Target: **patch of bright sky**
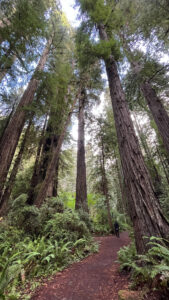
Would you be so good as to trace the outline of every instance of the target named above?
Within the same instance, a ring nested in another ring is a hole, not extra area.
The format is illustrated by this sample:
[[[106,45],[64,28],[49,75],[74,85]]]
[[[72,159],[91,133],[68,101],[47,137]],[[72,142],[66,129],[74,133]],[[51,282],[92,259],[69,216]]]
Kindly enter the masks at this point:
[[[61,3],[63,11],[67,17],[70,23],[73,27],[77,27],[80,23],[81,22],[77,19],[78,15],[78,10],[79,9],[75,8],[75,0],[61,0]]]

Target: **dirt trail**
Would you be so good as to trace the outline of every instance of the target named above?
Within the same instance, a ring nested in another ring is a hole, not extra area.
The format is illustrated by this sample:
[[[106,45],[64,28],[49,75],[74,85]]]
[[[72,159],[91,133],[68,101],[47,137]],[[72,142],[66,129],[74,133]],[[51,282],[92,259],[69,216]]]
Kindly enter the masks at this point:
[[[60,273],[58,273],[54,276],[52,280],[44,284],[44,285],[37,289],[34,295],[30,300],[118,300],[118,290],[127,288],[128,284],[128,278],[124,275],[118,273],[119,265],[115,262],[117,258],[117,251],[123,246],[129,244],[129,238],[127,233],[122,233],[119,238],[114,236],[102,237],[98,237],[97,240],[100,244],[100,249],[99,253],[90,256],[86,258],[82,261],[74,264],[67,269]]]

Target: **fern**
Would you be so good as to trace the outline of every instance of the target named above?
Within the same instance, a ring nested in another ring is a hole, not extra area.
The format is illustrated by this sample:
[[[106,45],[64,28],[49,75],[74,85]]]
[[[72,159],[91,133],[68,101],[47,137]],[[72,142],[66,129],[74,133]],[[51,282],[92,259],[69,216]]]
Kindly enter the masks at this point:
[[[73,246],[76,247],[79,245],[84,245],[86,243],[86,239],[78,239],[74,244]]]
[[[121,248],[118,254],[118,262],[120,263],[121,269],[126,268],[130,269],[132,272],[132,277],[135,283],[136,284],[140,282],[146,282],[150,284],[158,277],[158,282],[159,286],[165,284],[166,288],[169,281],[169,250],[164,244],[163,239],[154,237],[151,237],[149,242],[147,243],[150,247],[147,253],[143,255],[137,255],[134,249],[134,244]]]
[[[84,223],[80,218],[79,214],[66,209],[67,210],[61,211],[63,207],[61,203],[62,202],[54,201],[55,203],[50,202],[49,207],[45,204],[43,208],[39,210],[34,207],[31,208],[26,206],[25,201],[27,196],[23,195],[15,200],[12,205],[11,211],[9,215],[9,219],[4,222],[1,222],[0,233],[0,297],[3,298],[5,293],[9,294],[14,287],[21,283],[22,277],[21,273],[24,269],[24,274],[25,280],[32,281],[35,276],[42,276],[52,274],[58,270],[62,270],[66,265],[95,251],[98,249],[92,240],[86,223],[89,222],[86,215],[83,215]],[[43,222],[43,227],[39,226],[39,220]],[[36,231],[37,227],[39,231],[38,236]]]

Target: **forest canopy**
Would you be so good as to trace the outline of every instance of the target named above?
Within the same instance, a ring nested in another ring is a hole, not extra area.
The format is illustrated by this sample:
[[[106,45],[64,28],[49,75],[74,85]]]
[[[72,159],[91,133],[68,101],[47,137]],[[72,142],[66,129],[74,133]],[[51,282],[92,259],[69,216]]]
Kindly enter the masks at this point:
[[[76,28],[70,24],[59,0],[1,0],[0,5],[0,185],[0,251],[0,298],[12,294],[12,287],[20,286],[23,281],[20,275],[23,271],[27,279],[31,280],[37,276],[48,275],[98,249],[92,238],[94,234],[112,234],[114,230],[114,222],[118,220],[121,232],[126,230],[131,232],[135,255],[151,255],[153,247],[163,247],[163,251],[168,251],[169,225],[169,102],[169,73],[168,52],[169,22],[168,18],[169,2],[165,0],[158,1],[148,0],[75,0],[75,10],[79,24]],[[164,263],[162,271],[156,269],[150,274],[153,278],[162,272],[169,283],[168,268],[169,254],[158,259]],[[121,265],[125,264],[121,254]]]

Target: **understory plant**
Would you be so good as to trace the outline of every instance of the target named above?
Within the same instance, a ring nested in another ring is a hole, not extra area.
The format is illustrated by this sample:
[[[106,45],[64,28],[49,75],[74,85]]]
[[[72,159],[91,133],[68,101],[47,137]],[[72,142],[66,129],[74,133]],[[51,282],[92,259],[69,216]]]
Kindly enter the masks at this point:
[[[22,195],[13,201],[8,218],[0,222],[0,297],[3,299],[8,299],[11,292],[26,284],[27,281],[35,281],[35,278],[49,275],[63,268],[74,261],[78,261],[87,255],[98,250],[98,246],[94,243],[87,225],[81,218],[78,213],[73,211],[70,209],[64,209],[63,203],[55,198],[47,200],[39,210],[37,207],[26,205],[26,195]]]
[[[129,246],[122,247],[118,253],[118,261],[120,264],[121,270],[124,269],[130,270],[133,282],[133,286],[136,286],[140,284],[145,284],[151,287],[168,291],[169,289],[169,249],[166,244],[167,242],[160,238],[155,237],[151,236],[149,243],[148,241],[149,250],[145,254],[141,255],[137,255],[135,245],[133,241]]]
[[[108,216],[107,209],[99,207],[96,211],[93,220],[93,232],[96,234],[102,235],[106,235],[110,234],[114,232],[114,222],[118,220],[120,232],[121,231],[131,230],[131,228],[128,224],[128,219],[126,223],[126,217],[124,214],[120,214],[117,210],[111,210],[112,222],[112,227],[111,229],[108,220]]]

